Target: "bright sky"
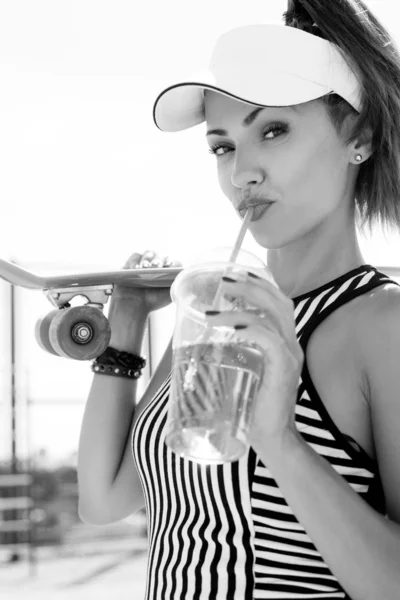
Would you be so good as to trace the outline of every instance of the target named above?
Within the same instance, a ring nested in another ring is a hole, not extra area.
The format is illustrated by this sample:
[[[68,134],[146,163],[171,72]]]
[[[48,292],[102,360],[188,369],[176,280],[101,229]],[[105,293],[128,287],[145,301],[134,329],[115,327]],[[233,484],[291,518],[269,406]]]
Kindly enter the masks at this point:
[[[84,270],[89,266],[120,266],[131,252],[151,248],[180,259],[217,245],[231,245],[241,224],[218,188],[214,158],[208,154],[202,127],[178,135],[158,132],[152,121],[152,104],[159,91],[180,77],[202,69],[207,63],[213,42],[221,32],[237,25],[280,20],[287,0],[207,0],[198,5],[184,0],[137,2],[130,0],[71,0],[64,2],[49,0],[0,0],[0,78],[2,83],[0,101],[0,195],[3,207],[0,257],[13,258],[37,271]],[[57,383],[48,384],[48,395],[58,396],[70,389],[86,390],[86,371],[88,366],[43,356],[33,340],[31,325],[38,317],[30,291],[20,306],[27,326],[20,330],[30,355],[25,354],[30,372],[31,389],[42,395],[50,372],[56,373]],[[371,242],[363,242],[366,260],[378,265],[400,264],[400,245],[398,236],[385,240],[378,233]],[[369,3],[393,34],[400,40],[400,26],[394,31],[399,9],[394,1],[376,0]],[[71,433],[66,425],[70,448],[76,445],[76,429]],[[249,236],[244,247],[263,255]],[[62,437],[59,430],[53,437],[60,445]],[[82,387],[68,385],[82,379]],[[43,313],[48,306],[42,298]],[[65,377],[73,369],[74,376]]]

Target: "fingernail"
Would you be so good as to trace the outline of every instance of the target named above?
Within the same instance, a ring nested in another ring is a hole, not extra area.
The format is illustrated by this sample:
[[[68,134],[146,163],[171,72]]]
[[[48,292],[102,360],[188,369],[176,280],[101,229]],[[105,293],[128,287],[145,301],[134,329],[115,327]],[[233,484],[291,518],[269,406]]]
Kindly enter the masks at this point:
[[[243,330],[249,327],[247,326],[249,325],[243,324],[238,324],[234,326],[234,329],[237,330]]]
[[[232,278],[227,276],[223,276],[222,279],[224,282],[233,283],[237,282],[238,281]]]
[[[212,310],[207,310],[209,311],[205,311],[205,315],[210,316],[214,316],[220,314],[220,311]]]
[[[254,273],[253,273],[249,271],[247,272],[249,276],[254,278],[257,279],[262,279],[259,276]]]

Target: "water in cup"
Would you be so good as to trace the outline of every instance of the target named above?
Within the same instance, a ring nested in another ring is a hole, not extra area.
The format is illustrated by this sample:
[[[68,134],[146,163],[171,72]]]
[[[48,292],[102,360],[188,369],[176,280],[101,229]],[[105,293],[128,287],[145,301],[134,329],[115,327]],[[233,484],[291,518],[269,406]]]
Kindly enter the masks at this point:
[[[201,462],[219,462],[238,459],[246,450],[247,432],[252,416],[251,405],[259,386],[264,366],[264,358],[259,348],[243,341],[240,345],[237,340],[233,342],[219,343],[207,343],[196,345],[188,345],[175,349],[173,356],[173,377],[171,385],[171,393],[175,400],[171,408],[170,419],[179,423],[179,428],[172,428],[173,432],[169,436],[176,453]]]

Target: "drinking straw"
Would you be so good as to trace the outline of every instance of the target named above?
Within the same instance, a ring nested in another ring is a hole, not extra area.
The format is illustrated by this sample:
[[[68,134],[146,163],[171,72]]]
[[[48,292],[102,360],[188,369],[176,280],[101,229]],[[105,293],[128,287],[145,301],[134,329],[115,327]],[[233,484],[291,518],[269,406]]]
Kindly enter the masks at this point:
[[[202,344],[198,344],[195,349],[191,361],[184,378],[184,388],[186,391],[193,390],[193,378],[197,371],[197,366],[200,356],[201,346],[207,343],[210,337],[211,333],[210,329],[207,326],[205,331],[203,334]],[[229,262],[234,263],[236,260],[238,255],[246,233],[255,208],[254,206],[250,206],[247,210],[229,259]],[[218,286],[212,305],[211,310],[217,310],[222,295],[223,285],[223,281],[221,281]],[[225,271],[226,274],[229,271]]]
[[[254,206],[250,206],[247,210],[245,217],[243,221],[238,235],[231,253],[229,260],[230,263],[235,263],[246,233],[255,208]],[[223,282],[221,281],[218,287],[212,306],[212,310],[216,310],[220,301],[222,293]]]
[[[232,251],[229,261],[231,262],[235,262],[239,252],[249,224],[254,212],[255,206],[250,206],[247,210],[245,217],[242,224],[237,238]]]

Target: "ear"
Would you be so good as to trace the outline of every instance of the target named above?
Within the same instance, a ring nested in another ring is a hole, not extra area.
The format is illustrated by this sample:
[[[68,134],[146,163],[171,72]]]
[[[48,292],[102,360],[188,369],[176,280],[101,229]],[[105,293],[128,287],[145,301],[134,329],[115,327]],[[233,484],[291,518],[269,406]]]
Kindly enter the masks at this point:
[[[349,151],[349,162],[353,164],[357,164],[359,165],[363,163],[372,156],[373,152],[373,146],[372,141],[373,133],[370,128],[366,128],[359,137],[349,145],[348,149]],[[356,157],[361,154],[362,160],[357,160]]]

